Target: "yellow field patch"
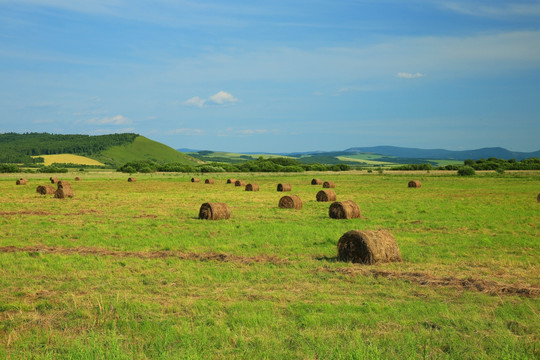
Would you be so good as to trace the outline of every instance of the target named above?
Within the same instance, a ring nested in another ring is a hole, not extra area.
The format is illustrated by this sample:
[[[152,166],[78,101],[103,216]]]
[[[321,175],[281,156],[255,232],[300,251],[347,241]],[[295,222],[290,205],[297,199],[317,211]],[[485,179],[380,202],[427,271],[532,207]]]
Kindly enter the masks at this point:
[[[94,165],[103,166],[104,164],[96,160],[87,157],[71,154],[56,154],[54,155],[47,155],[33,156],[36,157],[40,157],[44,158],[44,166],[48,166],[54,163],[69,163],[83,165]]]

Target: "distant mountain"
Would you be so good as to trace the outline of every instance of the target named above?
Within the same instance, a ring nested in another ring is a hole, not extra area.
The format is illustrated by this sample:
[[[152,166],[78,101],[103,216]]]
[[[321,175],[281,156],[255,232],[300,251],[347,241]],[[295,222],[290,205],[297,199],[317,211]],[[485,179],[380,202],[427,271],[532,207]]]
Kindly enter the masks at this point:
[[[500,147],[484,148],[473,150],[455,151],[440,149],[428,149],[410,148],[390,146],[377,146],[373,147],[355,147],[344,150],[345,152],[354,153],[371,153],[402,158],[431,159],[463,160],[470,159],[477,160],[483,158],[487,159],[491,157],[509,160],[510,159],[520,160],[533,157],[540,157],[540,151],[530,152],[514,152]]]

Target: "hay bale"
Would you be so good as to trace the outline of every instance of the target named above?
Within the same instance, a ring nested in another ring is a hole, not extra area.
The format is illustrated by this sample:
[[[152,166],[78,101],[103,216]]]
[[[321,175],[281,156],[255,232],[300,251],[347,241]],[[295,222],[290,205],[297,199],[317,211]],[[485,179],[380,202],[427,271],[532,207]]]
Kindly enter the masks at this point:
[[[228,178],[226,183],[229,184],[234,184],[236,181],[236,179],[232,178],[229,179]]]
[[[408,187],[411,188],[420,188],[421,186],[421,185],[420,181],[416,180],[415,180],[408,182]]]
[[[380,262],[397,262],[401,261],[400,251],[395,239],[388,231],[382,230],[373,231],[371,230],[352,230],[345,233],[339,240],[337,245],[338,251],[338,260],[348,262],[367,264],[374,264]]]
[[[246,186],[246,182],[241,180],[236,180],[235,183],[235,187],[240,187],[240,186],[244,187]]]
[[[53,186],[49,185],[41,185],[36,188],[36,192],[43,195],[52,194],[54,194],[56,190],[55,190]]]
[[[282,192],[291,191],[292,189],[292,188],[291,184],[285,183],[281,183],[277,185],[277,190],[278,192]]]
[[[316,200],[319,202],[337,201],[337,197],[334,191],[332,190],[320,190],[316,195]]]
[[[330,205],[329,210],[329,214],[330,218],[339,219],[344,219],[361,218],[361,212],[359,206],[355,202],[351,200],[340,202],[335,202]]]
[[[59,181],[57,184],[58,187],[53,197],[61,199],[68,197],[72,198],[74,195],[74,193],[72,189],[70,184],[66,181]]]
[[[75,177],[76,182],[77,181],[81,181],[82,179],[81,178],[77,176],[78,177]]]
[[[191,177],[191,182],[195,183],[196,182],[200,182],[200,179],[198,178],[193,177],[192,179]]]
[[[19,178],[21,179],[16,180],[16,185],[26,185],[28,183],[28,179],[23,178]]]
[[[245,191],[259,191],[259,186],[258,184],[254,184],[250,183],[251,184],[247,184],[245,188]]]
[[[320,185],[324,182],[320,179],[318,179],[314,178],[313,180],[312,178],[311,185]]]
[[[199,218],[209,220],[230,219],[231,214],[230,210],[227,204],[223,203],[205,203],[201,205],[199,213]]]
[[[136,179],[133,177],[129,177],[127,181],[130,182],[136,182]]]
[[[212,179],[205,179],[205,184],[214,184],[214,180]]]
[[[540,192],[537,197],[537,202],[540,202]]]
[[[60,180],[58,178],[54,177],[50,177],[50,180],[52,184],[57,184]]]
[[[302,208],[302,201],[300,197],[296,195],[286,195],[288,196],[283,196],[279,201],[279,205],[278,203],[279,208],[283,208],[300,209]]]
[[[325,181],[323,184],[323,188],[335,188],[335,183],[332,181]]]

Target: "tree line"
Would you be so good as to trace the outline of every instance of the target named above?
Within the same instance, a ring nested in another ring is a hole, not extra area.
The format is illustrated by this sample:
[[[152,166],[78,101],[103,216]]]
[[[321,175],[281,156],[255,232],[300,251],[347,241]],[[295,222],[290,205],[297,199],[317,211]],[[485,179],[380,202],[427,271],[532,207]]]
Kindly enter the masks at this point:
[[[114,134],[94,136],[86,135],[66,135],[43,133],[26,133],[22,134],[14,133],[5,133],[0,135],[0,163],[12,163],[33,164],[43,162],[43,158],[32,158],[32,156],[70,153],[85,156],[95,155],[111,147],[121,145],[132,143],[138,135],[133,133]]]
[[[475,170],[492,170],[500,172],[507,170],[540,170],[540,158],[534,158],[524,159],[520,161],[513,159],[508,160],[495,158],[490,158],[486,159],[482,158],[483,159],[474,160],[470,159],[464,160],[463,165],[454,164],[437,167],[429,163],[419,164],[409,164],[390,168],[393,170],[460,170],[462,167],[467,166]]]

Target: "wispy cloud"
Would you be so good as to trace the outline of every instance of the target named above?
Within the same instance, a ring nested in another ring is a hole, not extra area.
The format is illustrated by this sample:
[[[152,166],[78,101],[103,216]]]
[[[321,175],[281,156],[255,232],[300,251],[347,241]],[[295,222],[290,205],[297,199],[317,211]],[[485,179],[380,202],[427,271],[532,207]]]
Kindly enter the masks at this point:
[[[423,77],[425,76],[424,74],[417,72],[418,73],[413,73],[399,72],[395,77],[407,79],[411,79]]]
[[[227,92],[223,91],[219,91],[219,92],[211,96],[207,99],[204,99],[198,96],[195,96],[181,103],[185,106],[190,106],[202,108],[207,104],[210,103],[218,105],[223,105],[237,102],[239,100],[231,94]]]
[[[89,120],[86,122],[90,124],[101,125],[122,125],[131,124],[131,121],[122,115],[117,115],[112,117],[94,118]]]
[[[168,131],[168,134],[172,134],[191,135],[202,135],[205,133],[204,130],[198,129],[182,128],[178,128],[180,129],[175,129]]]
[[[537,1],[536,3],[513,1],[502,4],[498,4],[490,1],[484,4],[479,4],[472,1],[444,1],[439,4],[445,8],[458,13],[474,16],[513,16],[536,16],[540,15],[540,5]]]

